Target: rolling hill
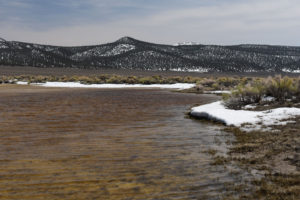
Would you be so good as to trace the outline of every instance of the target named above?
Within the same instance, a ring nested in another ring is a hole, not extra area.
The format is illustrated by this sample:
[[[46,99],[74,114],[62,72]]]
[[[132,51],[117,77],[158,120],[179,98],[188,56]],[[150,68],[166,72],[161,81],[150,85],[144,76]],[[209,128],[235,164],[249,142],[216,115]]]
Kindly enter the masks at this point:
[[[124,37],[114,42],[100,45],[71,47],[55,46],[28,43],[13,41],[7,41],[0,38],[0,65],[19,66],[76,68],[105,69],[130,69],[141,70],[164,71],[215,72],[300,72],[300,47],[285,46],[255,45],[247,44],[230,46],[190,44],[170,45],[157,44],[141,41],[128,37]]]

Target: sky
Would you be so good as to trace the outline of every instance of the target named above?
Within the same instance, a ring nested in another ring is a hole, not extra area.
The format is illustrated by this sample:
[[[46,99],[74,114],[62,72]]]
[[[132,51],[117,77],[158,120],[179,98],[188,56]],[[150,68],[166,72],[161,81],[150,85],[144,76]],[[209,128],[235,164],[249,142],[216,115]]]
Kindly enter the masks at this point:
[[[0,0],[0,37],[9,40],[68,46],[100,44],[114,41],[124,36],[129,36],[137,39],[155,43],[172,44],[179,42],[197,42],[203,44],[218,44],[222,45],[245,44],[263,44],[300,46],[300,0],[295,0]]]

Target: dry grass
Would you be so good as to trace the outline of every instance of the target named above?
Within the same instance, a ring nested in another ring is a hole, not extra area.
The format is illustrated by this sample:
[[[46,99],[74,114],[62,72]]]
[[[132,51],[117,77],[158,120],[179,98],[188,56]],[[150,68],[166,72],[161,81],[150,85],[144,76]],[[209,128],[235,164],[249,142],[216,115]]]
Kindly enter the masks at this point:
[[[295,124],[289,124],[283,127],[275,127],[281,131],[277,132],[261,132],[257,131],[248,133],[236,128],[231,127],[224,130],[234,134],[235,139],[226,158],[217,156],[216,155],[214,164],[222,165],[226,166],[230,163],[238,164],[241,168],[251,173],[254,169],[258,173],[253,175],[254,178],[251,184],[243,183],[229,185],[227,194],[222,198],[227,199],[268,199],[272,200],[287,199],[297,199],[300,195],[300,142],[300,117]],[[249,191],[245,196],[244,191]],[[261,177],[257,175],[257,174],[263,175]]]

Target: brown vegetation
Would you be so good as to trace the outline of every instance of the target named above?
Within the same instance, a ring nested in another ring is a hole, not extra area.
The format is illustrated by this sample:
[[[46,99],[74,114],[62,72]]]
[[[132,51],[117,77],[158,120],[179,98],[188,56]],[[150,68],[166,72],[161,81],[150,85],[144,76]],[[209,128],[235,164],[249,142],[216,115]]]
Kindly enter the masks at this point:
[[[289,102],[294,103],[300,103],[300,79],[298,78],[283,77],[279,76],[274,77],[269,77],[264,79],[260,78],[257,78],[249,82],[242,82],[233,90],[232,94],[224,97],[225,102],[228,107],[235,109],[240,109],[244,106],[250,104],[262,105],[269,104],[267,105],[278,104],[282,105]]]

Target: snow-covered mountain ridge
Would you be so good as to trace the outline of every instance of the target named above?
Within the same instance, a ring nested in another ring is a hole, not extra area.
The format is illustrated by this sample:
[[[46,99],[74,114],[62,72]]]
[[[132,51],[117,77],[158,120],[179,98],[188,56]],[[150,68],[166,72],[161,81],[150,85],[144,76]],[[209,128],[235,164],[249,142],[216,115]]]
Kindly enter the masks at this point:
[[[23,66],[48,67],[61,67],[94,68],[127,69],[152,70],[160,70],[202,72],[293,72],[295,73],[300,72],[300,47],[261,45],[255,45],[247,44],[230,46],[210,45],[204,45],[189,43],[184,43],[177,45],[164,45],[140,41],[129,37],[124,37],[114,42],[100,45],[71,47],[43,45],[12,41],[6,41],[0,37],[0,65]]]

